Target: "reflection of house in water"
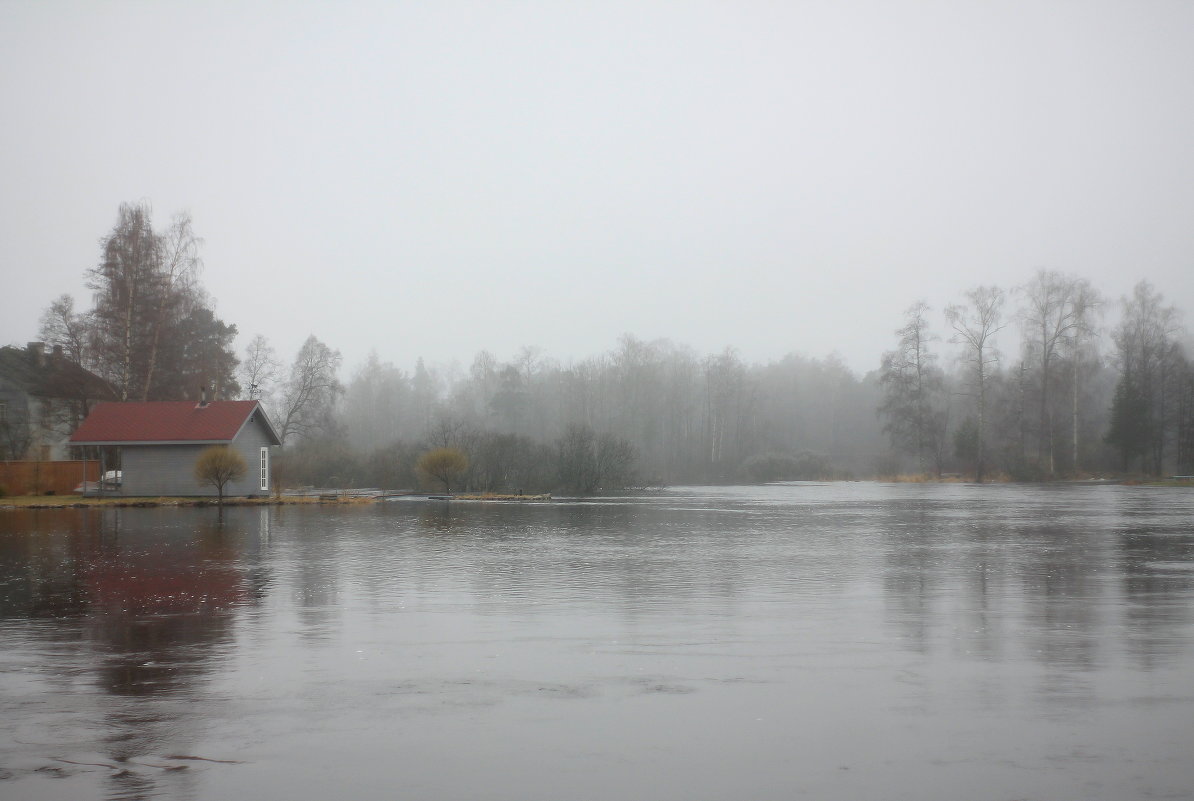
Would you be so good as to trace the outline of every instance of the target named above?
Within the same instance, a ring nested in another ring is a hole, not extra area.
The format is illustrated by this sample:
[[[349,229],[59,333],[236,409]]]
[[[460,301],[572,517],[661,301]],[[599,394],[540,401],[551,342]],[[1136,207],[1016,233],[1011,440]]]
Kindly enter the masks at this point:
[[[244,580],[238,560],[237,537],[214,519],[187,537],[163,537],[159,528],[122,525],[122,511],[112,510],[104,514],[99,547],[80,571],[88,602],[90,627],[94,638],[108,645],[99,677],[107,690],[122,694],[151,694],[182,687],[202,671],[213,650],[230,637],[232,617],[236,607],[246,602],[252,595]]]
[[[203,683],[233,643],[237,615],[264,594],[265,572],[257,553],[265,542],[258,530],[263,523],[268,530],[268,510],[246,508],[219,515],[213,510],[192,510],[163,525],[163,509],[60,510],[0,514],[0,619],[43,621],[21,635],[39,642],[38,649],[55,655],[38,678],[70,713],[60,725],[60,739],[78,750],[128,768],[111,774],[110,798],[189,797],[184,787],[191,771],[169,772],[142,763],[166,764],[169,754],[187,754],[202,730],[203,714],[213,706],[192,703],[203,695]],[[55,758],[72,758],[60,749],[51,753],[33,743],[24,747],[27,760],[50,760],[56,771],[83,771]]]
[[[202,723],[202,709],[190,702],[202,692],[201,685],[223,653],[232,645],[237,610],[258,596],[244,567],[245,548],[255,548],[257,540],[236,523],[257,518],[242,515],[227,523],[225,516],[203,516],[196,528],[161,527],[153,524],[156,510],[110,510],[100,517],[98,544],[80,575],[89,604],[86,632],[98,656],[94,667],[97,683],[113,700],[105,717],[104,752],[117,763],[135,762],[139,758],[184,753]],[[111,778],[113,795],[140,797],[181,794],[187,775],[164,775],[141,771],[115,773]]]
[[[87,609],[87,600],[79,580],[78,551],[87,547],[93,512],[81,510],[54,510],[10,509],[0,513],[0,620],[55,620],[63,624],[80,619]]]

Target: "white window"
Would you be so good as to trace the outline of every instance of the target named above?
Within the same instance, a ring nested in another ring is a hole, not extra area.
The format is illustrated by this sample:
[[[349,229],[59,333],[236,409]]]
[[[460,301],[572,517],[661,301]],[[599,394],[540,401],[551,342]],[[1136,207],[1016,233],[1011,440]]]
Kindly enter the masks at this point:
[[[263,491],[269,491],[269,451],[268,447],[260,447],[260,489]]]

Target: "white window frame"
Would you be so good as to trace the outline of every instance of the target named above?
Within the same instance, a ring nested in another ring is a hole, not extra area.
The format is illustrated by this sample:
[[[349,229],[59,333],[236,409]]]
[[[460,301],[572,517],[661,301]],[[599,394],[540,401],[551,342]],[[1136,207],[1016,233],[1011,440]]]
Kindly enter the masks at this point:
[[[263,491],[269,491],[269,448],[264,446],[260,448],[259,468],[260,476],[260,489]]]

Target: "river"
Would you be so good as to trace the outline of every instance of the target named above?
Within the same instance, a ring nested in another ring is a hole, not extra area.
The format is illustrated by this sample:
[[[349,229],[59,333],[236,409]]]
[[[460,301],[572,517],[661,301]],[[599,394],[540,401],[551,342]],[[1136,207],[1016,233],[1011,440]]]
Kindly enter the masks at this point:
[[[835,484],[675,488],[647,495],[540,504],[393,501],[369,506],[0,511],[0,798],[21,801],[89,799],[518,799],[909,799],[1194,799],[1194,492],[1179,487]]]

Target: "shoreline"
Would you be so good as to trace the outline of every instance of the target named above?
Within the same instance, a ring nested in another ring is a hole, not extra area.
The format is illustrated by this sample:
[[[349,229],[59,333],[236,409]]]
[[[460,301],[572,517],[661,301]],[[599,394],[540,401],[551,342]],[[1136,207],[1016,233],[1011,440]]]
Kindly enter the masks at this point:
[[[220,503],[213,498],[175,497],[90,497],[74,495],[70,496],[13,496],[0,499],[0,511],[32,509],[36,510],[53,509],[199,507],[219,507]],[[391,500],[398,497],[414,500],[435,500],[436,496],[418,494],[386,495],[325,494],[260,498],[234,497],[223,500],[224,507],[308,505],[365,505]],[[449,500],[473,502],[530,502],[541,503],[553,500],[550,494],[529,495],[470,494],[454,496]]]
[[[430,494],[406,493],[399,495],[364,495],[323,493],[316,495],[301,495],[277,497],[238,497],[225,499],[222,506],[353,505],[371,504],[402,498],[410,500],[447,500],[465,502],[541,503],[557,500],[550,493],[531,495],[476,493],[455,495],[447,499]],[[220,507],[215,499],[203,497],[152,497],[136,498],[76,496],[15,496],[0,498],[0,511],[32,509],[145,508],[174,507]],[[1045,486],[1049,485],[1130,486],[1149,488],[1194,488],[1194,480],[1182,477],[1147,480],[1129,478],[1111,478],[1064,480],[1049,482],[1024,482],[990,481],[988,485],[1017,484]],[[950,479],[939,481],[903,481],[887,479],[878,483],[902,483],[943,484],[974,483]],[[748,484],[732,486],[756,486]]]
[[[216,499],[180,497],[149,497],[137,498],[66,496],[15,496],[0,499],[0,510],[33,509],[110,508],[195,507],[217,507],[221,504]],[[339,503],[343,504],[373,502],[378,499],[346,496],[341,498],[329,499],[317,497],[261,498],[228,498],[223,501],[223,506],[271,506]]]

